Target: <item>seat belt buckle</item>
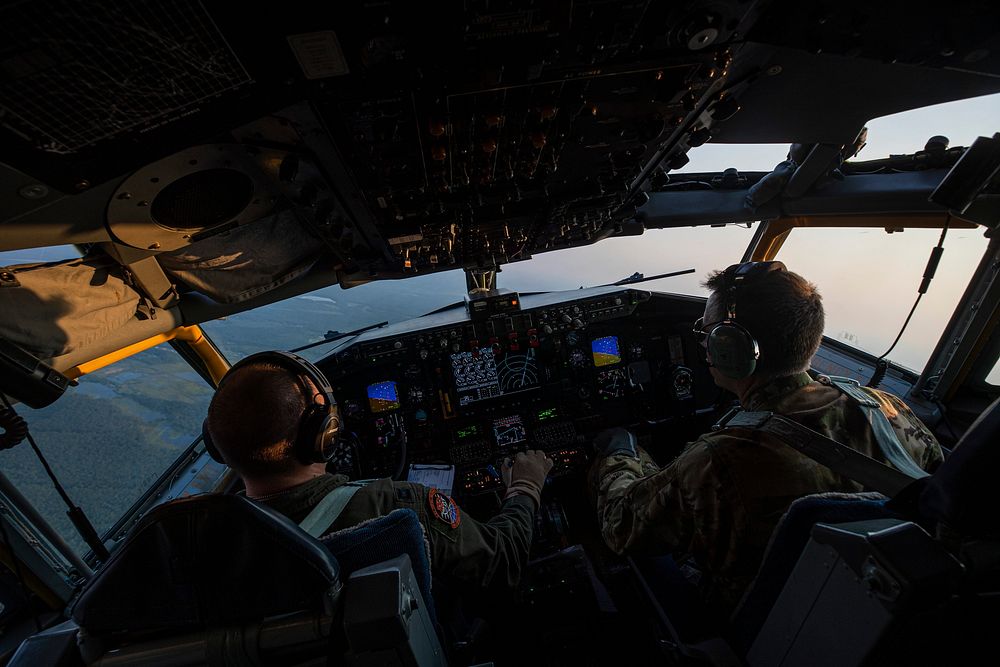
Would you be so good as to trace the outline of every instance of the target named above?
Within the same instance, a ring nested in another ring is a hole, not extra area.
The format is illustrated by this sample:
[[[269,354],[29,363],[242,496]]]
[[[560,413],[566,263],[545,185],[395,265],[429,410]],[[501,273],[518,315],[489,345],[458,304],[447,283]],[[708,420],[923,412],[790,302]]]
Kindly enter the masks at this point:
[[[819,375],[818,381],[831,384],[848,384],[856,387],[860,387],[860,382],[856,379],[844,376],[824,375]]]
[[[712,432],[728,428],[742,428],[754,430],[762,428],[773,416],[773,412],[767,411],[746,411],[741,408],[734,408],[721,418],[712,428]]]
[[[833,376],[829,376],[830,382],[839,390],[864,408],[880,408],[879,403],[861,388],[860,383],[856,380],[852,378]]]
[[[712,431],[718,431],[726,428],[731,420],[743,411],[743,407],[734,407],[725,413],[711,428]]]

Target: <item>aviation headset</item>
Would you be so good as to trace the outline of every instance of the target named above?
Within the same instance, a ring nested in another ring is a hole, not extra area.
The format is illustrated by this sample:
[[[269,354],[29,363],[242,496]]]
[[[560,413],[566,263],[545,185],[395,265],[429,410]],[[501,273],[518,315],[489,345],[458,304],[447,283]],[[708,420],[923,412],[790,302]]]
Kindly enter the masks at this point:
[[[784,264],[778,260],[768,262],[747,262],[730,266],[723,272],[724,284],[724,295],[727,311],[726,318],[720,322],[708,333],[706,343],[712,366],[725,376],[737,380],[747,378],[755,372],[760,354],[758,343],[752,334],[736,320],[737,295],[740,287],[748,281],[756,280],[770,272],[787,270]]]
[[[237,369],[255,362],[269,362],[288,370],[297,380],[306,399],[307,405],[299,421],[293,447],[294,456],[303,464],[324,463],[330,460],[334,454],[336,440],[340,427],[340,419],[332,389],[326,377],[309,361],[293,353],[281,351],[267,351],[249,355],[233,366],[220,382],[217,390],[222,388],[226,381]],[[212,441],[207,417],[203,424],[202,433],[207,452],[216,462],[227,463]],[[307,379],[312,381],[319,393],[308,385]]]

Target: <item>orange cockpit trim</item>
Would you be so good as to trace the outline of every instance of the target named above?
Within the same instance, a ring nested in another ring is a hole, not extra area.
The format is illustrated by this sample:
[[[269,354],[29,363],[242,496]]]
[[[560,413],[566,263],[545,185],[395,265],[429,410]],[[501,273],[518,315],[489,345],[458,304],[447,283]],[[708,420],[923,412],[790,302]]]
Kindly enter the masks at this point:
[[[208,340],[198,325],[179,327],[132,344],[87,362],[81,363],[62,372],[69,378],[75,379],[103,368],[135,354],[172,340],[185,341],[205,364],[216,386],[229,368],[228,362]]]

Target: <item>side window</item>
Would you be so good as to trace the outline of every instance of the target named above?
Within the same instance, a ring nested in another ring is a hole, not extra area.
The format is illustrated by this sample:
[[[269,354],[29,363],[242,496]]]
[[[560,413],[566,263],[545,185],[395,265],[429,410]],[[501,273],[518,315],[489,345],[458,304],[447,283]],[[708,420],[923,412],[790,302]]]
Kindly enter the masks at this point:
[[[826,335],[877,356],[885,352],[897,336],[914,302],[931,249],[939,240],[941,229],[908,229],[890,234],[881,229],[859,228],[796,228],[790,233],[776,258],[818,286],[826,311]],[[922,370],[955,309],[987,246],[982,229],[951,228],[944,241],[944,252],[935,277],[898,344],[889,356],[891,360],[918,372]]]
[[[987,383],[995,387],[1000,387],[1000,359],[998,359],[992,369],[987,375],[985,379],[986,383]]]
[[[36,411],[19,404],[16,411],[27,421],[33,437],[73,502],[83,508],[100,535],[107,531],[199,435],[212,390],[169,345],[160,345],[84,377],[52,405]],[[66,509],[27,441],[10,450],[0,452],[0,469],[78,554],[89,551],[66,517]]]

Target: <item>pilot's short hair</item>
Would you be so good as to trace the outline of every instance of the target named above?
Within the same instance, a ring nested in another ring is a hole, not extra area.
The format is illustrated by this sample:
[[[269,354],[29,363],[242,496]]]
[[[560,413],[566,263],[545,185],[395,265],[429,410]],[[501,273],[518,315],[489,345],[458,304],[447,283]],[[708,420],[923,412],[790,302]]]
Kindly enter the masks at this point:
[[[241,366],[226,377],[225,381],[212,398],[208,411],[208,427],[213,443],[227,463],[242,476],[258,477],[288,472],[300,464],[294,455],[293,444],[306,403],[299,380],[285,368],[272,362],[260,361]]]
[[[807,370],[822,340],[825,321],[822,299],[815,285],[792,271],[772,271],[754,277],[740,284],[735,295],[735,320],[750,332],[758,342],[760,355],[754,377],[764,379],[786,376]],[[703,285],[717,295],[720,311],[713,319],[722,319],[726,314],[729,283],[723,271],[714,271]]]

